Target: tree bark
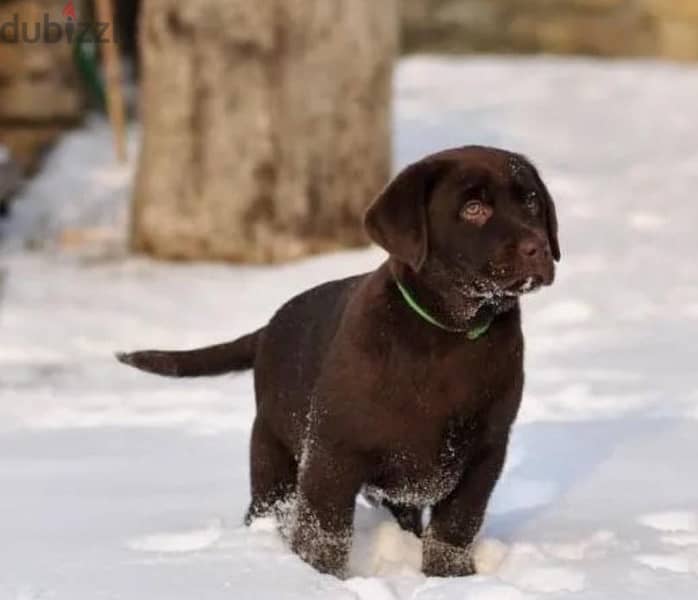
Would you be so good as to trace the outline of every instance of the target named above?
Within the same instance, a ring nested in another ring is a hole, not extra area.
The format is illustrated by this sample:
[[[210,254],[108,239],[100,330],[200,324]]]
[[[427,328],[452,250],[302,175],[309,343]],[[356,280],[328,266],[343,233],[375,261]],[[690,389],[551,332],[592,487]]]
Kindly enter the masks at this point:
[[[151,0],[144,2],[141,20],[143,146],[135,191],[133,217],[133,243],[136,249],[161,257],[176,259],[218,259],[249,262],[274,262],[339,247],[360,245],[366,242],[360,221],[365,207],[386,182],[390,169],[390,107],[392,66],[397,50],[398,25],[396,0]]]

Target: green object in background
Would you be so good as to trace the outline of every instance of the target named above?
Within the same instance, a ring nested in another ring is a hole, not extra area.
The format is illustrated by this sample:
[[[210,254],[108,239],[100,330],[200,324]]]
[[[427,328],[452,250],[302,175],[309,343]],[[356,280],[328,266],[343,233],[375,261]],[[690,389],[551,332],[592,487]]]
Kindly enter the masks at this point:
[[[100,73],[99,56],[95,42],[89,38],[87,30],[80,33],[76,39],[73,48],[73,58],[77,68],[91,95],[101,111],[106,112],[106,95],[103,81]]]
[[[0,144],[0,217],[7,216],[9,209],[9,202],[14,193],[19,189],[22,179],[22,174],[19,167],[13,159],[9,150],[6,146]]]

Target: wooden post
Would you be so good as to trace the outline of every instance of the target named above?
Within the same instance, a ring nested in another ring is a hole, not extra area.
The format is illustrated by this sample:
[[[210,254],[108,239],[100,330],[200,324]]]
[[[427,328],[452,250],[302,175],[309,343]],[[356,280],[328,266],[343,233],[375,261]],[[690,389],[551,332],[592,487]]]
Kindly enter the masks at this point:
[[[106,83],[106,93],[108,113],[113,132],[116,156],[120,162],[125,162],[127,158],[126,146],[124,98],[122,90],[122,81],[120,57],[117,42],[117,37],[111,0],[96,0],[96,9],[97,21],[101,23],[109,23],[111,27],[111,37],[101,47]]]

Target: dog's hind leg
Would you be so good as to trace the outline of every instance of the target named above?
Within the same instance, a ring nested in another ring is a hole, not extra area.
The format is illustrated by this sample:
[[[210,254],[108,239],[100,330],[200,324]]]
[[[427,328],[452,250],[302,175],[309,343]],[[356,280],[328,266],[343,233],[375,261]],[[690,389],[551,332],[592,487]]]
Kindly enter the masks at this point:
[[[244,521],[248,526],[254,519],[271,515],[279,517],[281,521],[296,487],[297,473],[297,463],[291,452],[277,439],[261,419],[257,417],[254,423],[251,440],[250,462],[251,492],[252,500]]]

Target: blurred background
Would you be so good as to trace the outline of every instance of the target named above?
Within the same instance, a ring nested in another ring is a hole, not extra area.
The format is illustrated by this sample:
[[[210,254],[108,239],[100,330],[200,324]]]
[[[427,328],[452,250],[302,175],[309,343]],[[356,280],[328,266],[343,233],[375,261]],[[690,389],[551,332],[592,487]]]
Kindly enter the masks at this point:
[[[126,158],[122,110],[126,111],[133,145],[130,158],[135,176],[130,201],[130,248],[162,258],[230,260],[236,262],[278,262],[325,250],[365,244],[359,218],[366,205],[404,158],[394,142],[401,132],[393,126],[393,94],[393,71],[403,57],[439,53],[454,57],[484,53],[571,55],[615,58],[640,57],[682,61],[698,60],[698,5],[692,0],[408,0],[292,3],[284,6],[203,0],[142,3],[123,0],[114,5],[115,28],[98,11],[98,3],[58,0],[2,1],[1,5],[0,84],[0,141],[4,155],[0,187],[5,214],[22,175],[30,178],[40,172],[47,151],[67,133],[88,123],[97,128],[96,116],[107,111],[109,93],[119,159]],[[72,223],[58,234],[66,244],[81,245],[103,238],[124,238],[126,223]],[[496,142],[472,131],[452,136],[451,144],[469,141]],[[454,93],[463,93],[462,84],[469,86],[471,95],[483,94],[482,81],[454,82]],[[576,83],[568,68],[560,64],[557,72]],[[116,56],[116,71],[107,77],[108,62]],[[95,213],[98,202],[93,197],[85,211]],[[503,100],[512,91],[501,89]]]
[[[698,564],[698,491],[692,459],[697,451],[698,237],[698,0],[287,0],[0,0],[0,532],[0,599],[205,598],[492,598],[694,598]],[[397,170],[431,152],[470,143],[496,145],[526,154],[537,164],[558,205],[563,256],[555,286],[524,300],[528,384],[504,476],[495,493],[480,553],[483,577],[450,582],[426,581],[419,574],[419,540],[402,537],[388,517],[360,505],[351,579],[344,583],[317,575],[288,551],[272,530],[239,528],[248,498],[247,443],[255,407],[250,374],[190,382],[157,379],[120,367],[111,353],[143,347],[184,348],[227,340],[262,326],[283,302],[311,285],[376,268],[385,255],[369,245],[360,224],[364,209]]]

